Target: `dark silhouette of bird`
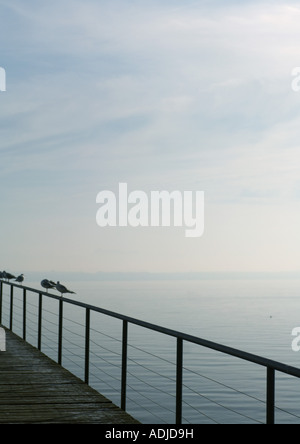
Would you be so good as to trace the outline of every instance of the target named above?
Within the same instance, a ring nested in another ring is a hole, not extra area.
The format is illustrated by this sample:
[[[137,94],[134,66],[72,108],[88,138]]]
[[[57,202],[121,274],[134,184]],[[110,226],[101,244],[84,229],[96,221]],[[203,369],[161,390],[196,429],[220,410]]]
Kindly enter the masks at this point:
[[[3,271],[4,278],[8,280],[6,281],[8,281],[12,279],[16,279],[16,276],[12,275],[13,274],[8,273],[5,271]]]
[[[15,280],[16,282],[21,283],[24,281],[24,274],[22,274],[18,276]]]
[[[59,280],[56,285],[56,289],[61,293],[61,297],[64,294],[68,293],[72,294],[76,294],[76,293],[67,289],[64,285],[60,284]]]
[[[49,279],[45,279],[41,281],[41,286],[47,290],[47,294],[49,289],[55,288],[56,284],[52,281],[47,280]]]

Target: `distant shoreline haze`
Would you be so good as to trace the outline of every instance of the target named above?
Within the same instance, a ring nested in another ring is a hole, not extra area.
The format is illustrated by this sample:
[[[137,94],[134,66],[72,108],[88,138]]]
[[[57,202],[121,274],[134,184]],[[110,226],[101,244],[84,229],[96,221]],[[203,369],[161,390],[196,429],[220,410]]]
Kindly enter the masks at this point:
[[[94,273],[78,272],[48,271],[34,272],[27,271],[29,272],[24,272],[26,280],[25,278],[24,286],[26,282],[39,281],[45,278],[67,281],[147,281],[184,280],[239,280],[256,279],[260,280],[267,279],[300,279],[300,272],[189,272],[178,273],[164,272],[160,273],[150,272],[96,272]]]

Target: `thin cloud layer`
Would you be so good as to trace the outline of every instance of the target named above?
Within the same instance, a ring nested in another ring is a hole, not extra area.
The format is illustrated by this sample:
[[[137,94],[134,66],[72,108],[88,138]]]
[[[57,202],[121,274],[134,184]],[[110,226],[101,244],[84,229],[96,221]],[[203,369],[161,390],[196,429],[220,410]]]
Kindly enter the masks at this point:
[[[59,241],[69,252],[83,237],[82,256],[89,258],[85,268],[115,270],[139,267],[143,270],[209,270],[238,269],[241,253],[232,228],[228,229],[209,218],[207,222],[207,237],[193,246],[178,240],[176,232],[167,233],[167,245],[187,259],[177,261],[162,252],[166,231],[131,233],[103,233],[95,225],[95,197],[101,189],[116,188],[118,183],[126,181],[132,189],[205,190],[208,212],[221,221],[228,218],[233,206],[247,207],[247,215],[266,211],[264,221],[269,221],[268,208],[273,215],[283,210],[293,213],[299,202],[299,125],[300,95],[291,90],[291,71],[298,63],[300,9],[295,2],[260,2],[188,1],[184,3],[177,1],[123,1],[64,0],[48,3],[31,0],[25,3],[20,1],[1,1],[0,36],[2,43],[2,57],[0,63],[7,71],[7,93],[0,93],[1,164],[0,168],[3,202],[2,224],[9,229],[11,220],[21,219],[27,236],[17,242],[25,247],[37,239],[47,248]],[[290,233],[286,243],[292,247],[296,241],[296,220],[282,229]],[[280,264],[271,259],[268,264],[267,247],[264,254],[265,270],[280,269]],[[112,251],[106,265],[96,254],[103,242],[103,251]],[[122,261],[127,249],[141,252],[127,264]],[[243,268],[256,271],[257,262],[253,253]],[[79,253],[67,267],[72,270],[82,267]],[[41,264],[49,268],[58,257],[54,253]],[[297,268],[298,254],[292,248],[291,268]],[[252,221],[241,218],[241,230],[247,232]],[[150,258],[163,257],[158,266],[154,259],[146,260],[142,254],[147,251]],[[11,245],[3,236],[4,250],[10,255]],[[217,243],[219,254],[214,264],[212,253]],[[242,243],[244,251],[254,247],[245,239]],[[276,237],[267,241],[271,251]],[[233,256],[231,262],[225,260],[230,250]]]

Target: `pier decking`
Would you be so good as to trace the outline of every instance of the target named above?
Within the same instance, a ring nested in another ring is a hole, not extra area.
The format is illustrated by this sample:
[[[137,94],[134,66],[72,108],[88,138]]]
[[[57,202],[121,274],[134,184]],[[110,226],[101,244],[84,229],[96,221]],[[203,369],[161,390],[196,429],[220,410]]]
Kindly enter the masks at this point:
[[[89,424],[138,424],[138,422],[103,396],[29,344],[18,337],[6,329],[6,352],[0,352],[0,424],[48,423],[59,424],[63,423],[74,424],[82,423]]]

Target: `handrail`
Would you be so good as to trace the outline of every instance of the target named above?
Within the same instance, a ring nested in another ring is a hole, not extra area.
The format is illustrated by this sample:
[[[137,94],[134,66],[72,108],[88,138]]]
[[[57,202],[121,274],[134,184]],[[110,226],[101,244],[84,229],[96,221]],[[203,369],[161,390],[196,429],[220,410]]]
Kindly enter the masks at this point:
[[[177,339],[176,390],[176,423],[181,425],[182,417],[182,384],[183,362],[183,341],[191,343],[228,355],[265,367],[267,370],[267,413],[266,411],[267,424],[274,424],[275,400],[275,371],[299,378],[300,378],[300,369],[289,365],[230,347],[194,336],[147,322],[95,306],[28,287],[4,281],[0,281],[0,325],[2,320],[2,306],[3,284],[10,286],[10,330],[13,329],[13,288],[19,288],[23,290],[23,339],[26,339],[26,296],[28,291],[39,295],[38,304],[38,349],[41,349],[42,317],[42,306],[43,296],[59,301],[58,363],[61,364],[62,360],[62,347],[63,303],[70,304],[84,308],[86,312],[85,335],[85,382],[89,383],[89,354],[90,332],[90,314],[92,311],[106,315],[123,321],[122,348],[122,372],[121,395],[121,409],[126,410],[127,359],[128,337],[128,325],[132,324],[173,337]]]

